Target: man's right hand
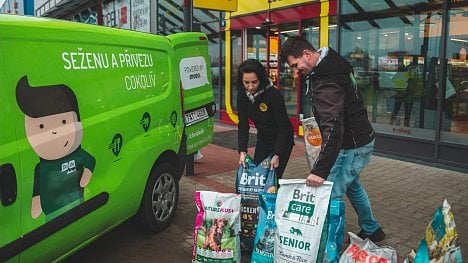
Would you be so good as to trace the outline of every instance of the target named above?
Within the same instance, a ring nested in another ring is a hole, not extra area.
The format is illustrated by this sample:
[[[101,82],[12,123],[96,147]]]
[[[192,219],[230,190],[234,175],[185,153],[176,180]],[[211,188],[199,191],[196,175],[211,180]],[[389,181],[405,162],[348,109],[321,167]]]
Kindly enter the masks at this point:
[[[322,185],[325,181],[325,179],[312,173],[310,173],[306,180],[306,185],[309,186],[314,187],[318,187]]]
[[[246,152],[240,152],[239,155],[239,165],[243,165],[241,166],[246,167],[245,162],[245,158],[247,154]]]

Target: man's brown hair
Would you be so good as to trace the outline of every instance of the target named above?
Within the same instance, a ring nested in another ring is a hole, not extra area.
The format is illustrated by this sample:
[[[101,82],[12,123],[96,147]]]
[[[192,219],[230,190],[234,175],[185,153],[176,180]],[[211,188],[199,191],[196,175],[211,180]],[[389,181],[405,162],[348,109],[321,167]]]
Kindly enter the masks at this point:
[[[285,62],[287,61],[287,57],[292,56],[295,58],[298,58],[302,56],[304,50],[309,50],[313,52],[317,51],[316,50],[310,42],[303,38],[298,36],[292,36],[287,39],[282,45],[280,53],[281,59],[281,61]]]

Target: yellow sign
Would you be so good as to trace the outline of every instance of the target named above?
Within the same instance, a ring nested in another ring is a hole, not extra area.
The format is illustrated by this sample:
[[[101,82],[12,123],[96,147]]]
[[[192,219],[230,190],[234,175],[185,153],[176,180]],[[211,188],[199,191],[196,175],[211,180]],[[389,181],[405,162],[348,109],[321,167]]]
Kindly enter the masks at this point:
[[[237,11],[238,7],[238,0],[193,0],[193,7],[213,10],[226,11]]]
[[[230,15],[233,17],[263,11],[267,11],[269,7],[269,1],[271,10],[302,4],[307,4],[313,2],[320,2],[317,0],[264,0],[260,0],[248,1],[244,0],[240,1],[238,10]],[[218,0],[212,0],[215,2]]]

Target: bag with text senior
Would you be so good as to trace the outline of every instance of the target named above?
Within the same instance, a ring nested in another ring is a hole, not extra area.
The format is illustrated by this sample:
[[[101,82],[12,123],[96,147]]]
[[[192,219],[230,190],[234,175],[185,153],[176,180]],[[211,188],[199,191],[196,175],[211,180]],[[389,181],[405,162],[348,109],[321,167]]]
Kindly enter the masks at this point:
[[[279,187],[276,205],[275,219],[277,227],[275,238],[275,262],[279,263],[288,262],[298,262],[309,263],[322,262],[327,241],[328,221],[328,214],[331,192],[333,183],[327,181],[319,187],[310,187],[305,184],[305,179],[281,179],[279,182]]]
[[[240,226],[240,196],[232,193],[221,193],[209,191],[197,191],[195,194],[195,200],[198,210],[194,231],[194,244],[192,252],[192,263],[201,262],[205,263],[226,262],[240,262],[240,242],[239,238]]]
[[[270,156],[264,160],[259,164],[256,164],[248,154],[245,161],[246,167],[240,166],[237,172],[236,183],[236,193],[241,195],[241,232],[240,236],[241,240],[241,246],[243,249],[252,250],[257,228],[259,206],[258,203],[258,195],[260,191],[271,192],[276,192],[276,175],[275,170],[270,170]]]

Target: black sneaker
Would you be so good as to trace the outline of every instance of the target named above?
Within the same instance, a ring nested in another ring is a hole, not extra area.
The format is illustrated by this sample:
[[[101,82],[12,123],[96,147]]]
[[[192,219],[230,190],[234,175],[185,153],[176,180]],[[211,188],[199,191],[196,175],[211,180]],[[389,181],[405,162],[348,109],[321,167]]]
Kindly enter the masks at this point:
[[[371,234],[370,235],[366,234],[362,229],[358,234],[358,236],[363,240],[367,238],[371,240],[371,241],[375,243],[380,242],[386,239],[387,236],[385,232],[379,227],[378,229]]]

